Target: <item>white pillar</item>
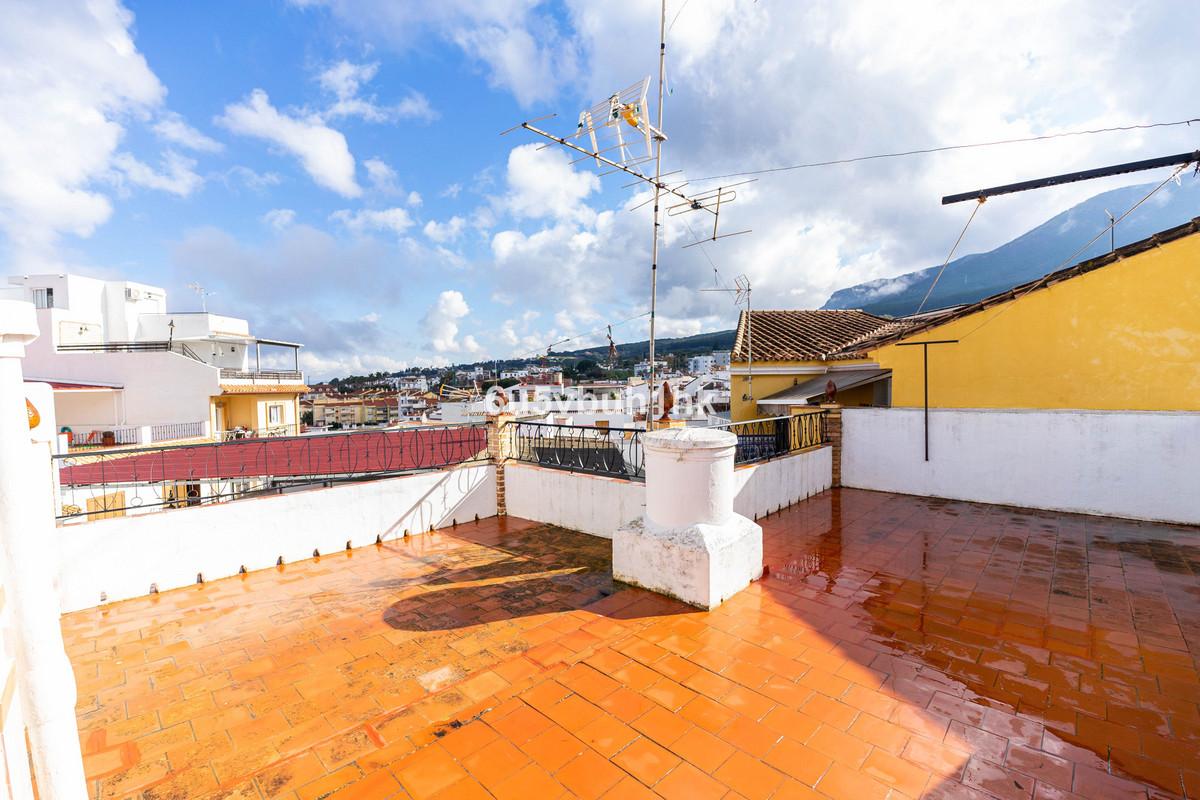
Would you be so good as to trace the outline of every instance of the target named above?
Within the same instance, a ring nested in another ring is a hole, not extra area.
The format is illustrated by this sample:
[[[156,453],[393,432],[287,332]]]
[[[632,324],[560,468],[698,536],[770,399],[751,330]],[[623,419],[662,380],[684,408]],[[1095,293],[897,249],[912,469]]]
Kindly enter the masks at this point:
[[[626,525],[615,533],[613,547],[613,578],[668,595],[703,608],[714,608],[762,575],[762,531],[756,523],[732,511],[735,492],[733,466],[737,436],[725,430],[695,427],[666,429],[642,435],[646,480],[646,510],[644,518]]]
[[[13,623],[12,637],[17,666],[17,680],[29,736],[31,755],[40,796],[57,800],[86,800],[87,793],[75,715],[76,689],[71,666],[66,654],[59,624],[60,608],[57,590],[56,532],[48,464],[38,463],[30,436],[20,360],[26,347],[39,333],[32,303],[0,299],[0,544],[7,569],[3,581]]]

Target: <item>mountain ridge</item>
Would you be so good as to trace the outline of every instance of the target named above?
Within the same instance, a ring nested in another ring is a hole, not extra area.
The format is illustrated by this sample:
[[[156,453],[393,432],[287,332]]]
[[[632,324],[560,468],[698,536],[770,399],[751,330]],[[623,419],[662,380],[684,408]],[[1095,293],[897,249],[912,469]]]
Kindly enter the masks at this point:
[[[1090,236],[1104,228],[1105,210],[1128,208],[1147,194],[1154,184],[1145,184],[1104,191],[1054,216],[1017,237],[989,251],[962,256],[949,263],[926,304],[927,309],[970,303],[1070,265],[1064,262]],[[835,291],[821,308],[834,309],[854,308],[885,316],[902,316],[915,312],[941,266],[937,265],[893,277],[864,282]],[[1178,187],[1173,187],[1131,212],[1115,229],[1115,247],[1120,247],[1200,216],[1200,191],[1193,180]],[[1072,259],[1073,264],[1110,252],[1110,238],[1106,234]]]

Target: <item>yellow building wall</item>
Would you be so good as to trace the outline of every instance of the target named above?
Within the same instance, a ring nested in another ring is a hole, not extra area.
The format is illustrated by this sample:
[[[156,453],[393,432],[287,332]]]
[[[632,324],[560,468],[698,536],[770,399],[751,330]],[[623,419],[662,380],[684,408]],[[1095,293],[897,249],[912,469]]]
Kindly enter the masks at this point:
[[[212,398],[212,420],[213,430],[217,431],[217,421],[216,406],[220,403],[224,408],[224,429],[228,431],[239,426],[256,431],[265,431],[271,428],[287,427],[290,433],[296,433],[299,419],[298,408],[298,394],[267,393],[263,394],[230,394]],[[281,424],[273,426],[268,422],[268,407],[271,403],[281,405]]]
[[[929,347],[929,401],[931,407],[1132,410],[1200,410],[1200,237],[1193,234],[1028,295],[910,337],[907,341],[958,339],[959,343]],[[873,360],[893,371],[892,406],[919,406],[923,404],[922,348],[890,345],[873,352]]]
[[[840,367],[872,364],[869,359],[834,361],[754,362],[753,390],[754,402],[743,400],[748,388],[748,379],[746,375],[731,374],[731,397],[730,404],[731,420],[738,421],[759,418],[765,415],[758,410],[757,401],[795,385],[808,381],[823,374],[831,365]],[[839,402],[855,405],[870,404],[873,390],[869,387],[863,387],[865,400],[857,401],[861,393],[858,389],[850,390],[851,394],[844,397],[839,393]],[[760,369],[785,369],[790,371],[770,374],[759,373]],[[747,362],[732,362],[731,368],[743,370],[747,367]]]

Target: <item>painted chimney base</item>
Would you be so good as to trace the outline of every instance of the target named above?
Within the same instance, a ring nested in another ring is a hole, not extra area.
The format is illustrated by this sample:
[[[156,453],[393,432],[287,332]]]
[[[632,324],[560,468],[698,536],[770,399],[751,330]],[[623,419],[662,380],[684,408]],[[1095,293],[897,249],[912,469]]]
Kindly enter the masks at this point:
[[[722,524],[701,523],[675,528],[664,527],[646,518],[634,520],[617,531],[613,540],[613,573],[614,579],[666,595],[707,610],[714,609],[762,575],[763,551],[761,526],[743,516],[731,513]]]

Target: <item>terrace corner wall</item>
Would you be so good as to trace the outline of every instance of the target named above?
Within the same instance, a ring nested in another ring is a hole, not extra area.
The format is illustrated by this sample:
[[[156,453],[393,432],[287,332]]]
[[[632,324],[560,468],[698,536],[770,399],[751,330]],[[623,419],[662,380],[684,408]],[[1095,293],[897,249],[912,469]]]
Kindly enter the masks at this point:
[[[642,482],[551,468],[510,460],[505,467],[505,489],[507,509],[510,515],[552,524],[610,539],[619,527],[642,516],[645,506],[645,486]]]
[[[1119,412],[1080,410],[930,409],[930,462],[924,462],[923,410],[907,408],[878,409],[845,408],[843,414],[842,484],[848,487],[1110,516],[1200,525],[1200,499],[1196,487],[1197,468],[1200,463],[1200,412]]]
[[[826,490],[832,486],[833,447],[823,446],[765,461],[736,467],[734,471],[735,489],[734,511],[752,520],[769,514]]]
[[[101,604],[101,592],[109,602],[148,594],[152,582],[161,591],[195,584],[200,573],[208,580],[236,575],[242,565],[251,570],[273,567],[281,555],[285,563],[311,558],[314,550],[324,553],[344,550],[348,540],[354,548],[405,535],[406,530],[414,534],[496,514],[495,470],[492,464],[479,464],[403,476],[175,510],[109,519],[58,527],[60,562],[59,590],[64,613]]]
[[[618,528],[630,521],[641,517],[645,509],[645,483],[544,467],[510,460],[506,466],[506,501],[509,514],[611,539]],[[832,480],[832,448],[825,446],[753,464],[737,467],[734,471],[735,493],[734,510],[745,517],[755,519],[828,489]]]

